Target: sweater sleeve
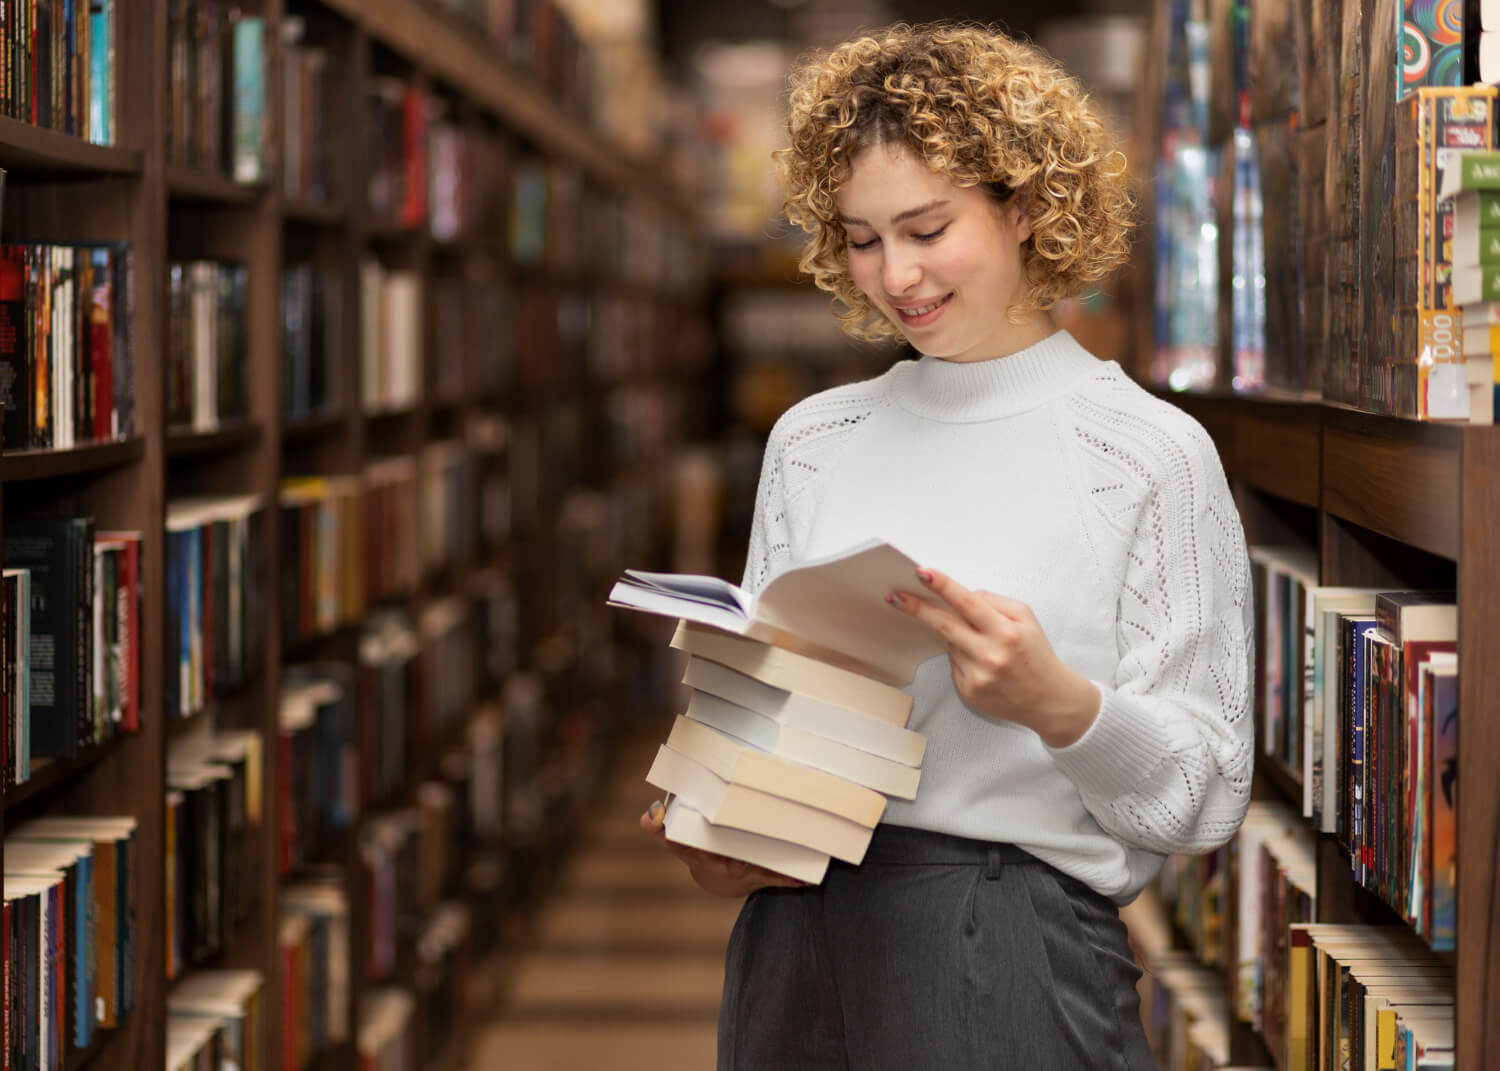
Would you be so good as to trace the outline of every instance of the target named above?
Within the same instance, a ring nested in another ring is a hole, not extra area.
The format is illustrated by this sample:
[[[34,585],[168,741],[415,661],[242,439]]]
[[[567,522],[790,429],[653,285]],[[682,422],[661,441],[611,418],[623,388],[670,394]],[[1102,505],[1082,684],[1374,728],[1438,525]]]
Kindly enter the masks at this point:
[[[750,593],[758,592],[764,585],[767,579],[790,554],[790,538],[785,493],[785,482],[782,471],[785,449],[784,420],[773,428],[764,451],[741,586]]]
[[[1251,696],[1253,631],[1248,558],[1237,513],[1211,440],[1196,424],[1177,424],[1170,436],[1158,425],[1156,443],[1129,460],[1141,479],[1117,613],[1118,664],[1113,680],[1095,682],[1103,696],[1096,720],[1080,740],[1051,752],[1059,768],[1076,784],[1091,815],[1107,831],[1128,844],[1163,854],[1208,852],[1229,839],[1242,821],[1249,802],[1254,747]]]

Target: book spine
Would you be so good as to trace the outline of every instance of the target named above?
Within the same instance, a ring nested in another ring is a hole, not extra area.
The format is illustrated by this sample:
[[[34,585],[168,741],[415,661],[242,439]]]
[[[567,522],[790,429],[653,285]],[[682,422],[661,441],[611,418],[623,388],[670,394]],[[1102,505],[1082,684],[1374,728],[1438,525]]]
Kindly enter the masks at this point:
[[[88,330],[87,339],[93,376],[93,434],[95,439],[106,440],[114,436],[115,430],[113,415],[115,390],[113,375],[109,256],[106,251],[90,254],[93,266],[88,305]]]
[[[31,445],[32,370],[29,355],[31,331],[26,300],[27,265],[23,249],[15,246],[0,247],[0,402],[3,406],[3,448],[7,450],[23,449]]]
[[[235,21],[232,31],[232,120],[230,124],[232,145],[232,175],[237,182],[250,183],[265,180],[265,89],[264,20],[257,16],[241,16]]]
[[[1456,188],[1466,190],[1500,190],[1500,153],[1484,151],[1459,153],[1459,167],[1457,177]]]
[[[77,610],[76,617],[76,698],[77,723],[75,727],[75,747],[94,743],[92,705],[91,707],[94,638],[93,621],[93,525],[88,519],[78,518],[72,524],[74,544]]]
[[[13,1038],[12,1008],[14,1003],[13,994],[13,982],[12,901],[6,900],[3,905],[3,912],[0,916],[0,961],[3,965],[3,975],[0,979],[3,990],[4,1005],[0,1013],[0,1057],[0,1071],[11,1071]]]

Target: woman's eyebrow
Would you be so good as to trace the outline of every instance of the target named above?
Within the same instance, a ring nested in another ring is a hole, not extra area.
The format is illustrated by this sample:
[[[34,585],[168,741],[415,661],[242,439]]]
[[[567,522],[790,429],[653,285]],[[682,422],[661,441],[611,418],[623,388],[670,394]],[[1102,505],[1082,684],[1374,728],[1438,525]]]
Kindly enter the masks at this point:
[[[939,199],[928,203],[899,213],[891,218],[890,223],[895,224],[919,216],[949,203],[947,199]],[[842,215],[838,218],[842,224],[860,226],[871,226],[866,220]]]

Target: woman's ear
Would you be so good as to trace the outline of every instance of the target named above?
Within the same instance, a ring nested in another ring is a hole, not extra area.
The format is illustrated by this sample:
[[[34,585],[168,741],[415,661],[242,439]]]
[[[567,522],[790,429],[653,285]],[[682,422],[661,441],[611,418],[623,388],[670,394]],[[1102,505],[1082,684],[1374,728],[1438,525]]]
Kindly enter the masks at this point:
[[[1010,200],[1006,207],[1014,212],[1013,221],[1017,231],[1017,243],[1023,243],[1029,239],[1033,233],[1029,212],[1029,199],[1026,193],[1018,191]]]

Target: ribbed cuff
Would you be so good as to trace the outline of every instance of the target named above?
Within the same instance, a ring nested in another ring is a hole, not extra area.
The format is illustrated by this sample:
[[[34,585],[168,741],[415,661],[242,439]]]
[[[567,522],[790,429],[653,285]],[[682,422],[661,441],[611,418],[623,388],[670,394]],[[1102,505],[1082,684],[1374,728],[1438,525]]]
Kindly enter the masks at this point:
[[[1102,697],[1101,708],[1094,722],[1079,740],[1063,748],[1047,748],[1060,770],[1090,798],[1112,799],[1138,790],[1160,765],[1170,744],[1161,726],[1136,707],[1133,702],[1095,680]]]

